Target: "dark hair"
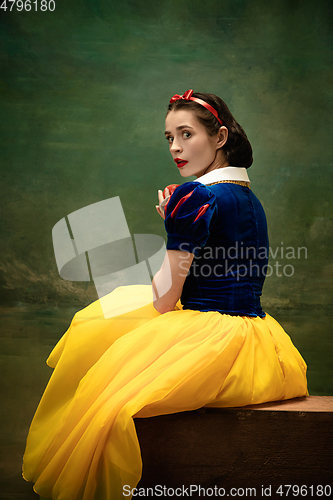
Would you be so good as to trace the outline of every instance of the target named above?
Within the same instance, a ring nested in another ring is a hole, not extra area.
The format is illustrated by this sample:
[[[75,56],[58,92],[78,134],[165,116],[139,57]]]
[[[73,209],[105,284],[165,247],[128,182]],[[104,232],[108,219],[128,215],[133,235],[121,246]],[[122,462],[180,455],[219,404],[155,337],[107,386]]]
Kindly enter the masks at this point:
[[[193,93],[192,97],[195,97],[203,100],[213,107],[218,113],[219,118],[221,119],[223,124],[228,130],[228,138],[226,143],[222,148],[229,165],[239,167],[249,168],[253,164],[252,147],[243,128],[237,123],[225,102],[216,95],[204,93]],[[189,100],[180,99],[168,105],[168,113],[172,110],[187,109],[193,111],[198,119],[205,127],[209,135],[213,136],[217,133],[221,125],[213,114],[203,106],[196,102]]]

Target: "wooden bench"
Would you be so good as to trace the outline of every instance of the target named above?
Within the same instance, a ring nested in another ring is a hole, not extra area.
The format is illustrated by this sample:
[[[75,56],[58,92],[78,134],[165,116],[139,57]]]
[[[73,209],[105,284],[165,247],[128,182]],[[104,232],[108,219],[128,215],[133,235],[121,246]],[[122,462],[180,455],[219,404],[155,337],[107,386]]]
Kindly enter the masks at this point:
[[[333,397],[310,396],[302,398],[239,408],[204,408],[193,411],[155,417],[134,419],[140,444],[143,462],[143,476],[137,487],[135,498],[217,498],[227,496],[235,498],[248,497],[280,499],[287,498],[329,498],[321,493],[320,486],[333,493]],[[157,490],[158,497],[151,494],[158,484],[161,488]],[[180,495],[182,489],[189,494],[192,486],[191,496]]]
[[[204,498],[203,491],[195,490],[200,486],[206,490],[206,499],[214,488],[219,488],[212,497],[218,498],[224,487],[226,496],[236,493],[232,488],[240,488],[236,498],[254,496],[248,488],[256,488],[256,497],[285,498],[289,485],[293,485],[294,489],[289,488],[289,497],[305,497],[304,493],[308,494],[307,498],[328,498],[320,494],[320,484],[325,488],[324,492],[333,491],[333,397],[308,396],[303,398],[238,408],[204,408],[194,411],[135,420],[143,461],[143,476],[137,488],[153,488],[157,485],[169,487],[168,495],[163,498],[176,498],[181,491],[177,490],[174,497],[170,496],[173,489],[194,485],[191,498]],[[294,495],[303,484],[303,490]]]

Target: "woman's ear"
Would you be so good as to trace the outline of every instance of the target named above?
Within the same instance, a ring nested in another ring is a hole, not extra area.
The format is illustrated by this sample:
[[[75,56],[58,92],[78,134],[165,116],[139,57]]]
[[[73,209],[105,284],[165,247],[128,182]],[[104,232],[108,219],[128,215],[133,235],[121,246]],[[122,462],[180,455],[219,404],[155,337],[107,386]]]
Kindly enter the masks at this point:
[[[228,130],[225,126],[221,126],[217,134],[217,138],[216,149],[219,149],[223,147],[227,141],[228,137]]]

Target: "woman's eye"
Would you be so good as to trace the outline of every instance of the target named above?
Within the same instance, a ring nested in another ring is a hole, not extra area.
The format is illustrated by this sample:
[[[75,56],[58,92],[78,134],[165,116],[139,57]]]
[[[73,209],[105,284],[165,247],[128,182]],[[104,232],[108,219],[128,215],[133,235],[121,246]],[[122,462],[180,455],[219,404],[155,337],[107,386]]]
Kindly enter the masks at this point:
[[[184,138],[188,138],[191,137],[191,133],[189,132],[184,131],[183,134]]]
[[[170,143],[172,143],[173,139],[174,138],[170,136],[166,136],[166,140]]]

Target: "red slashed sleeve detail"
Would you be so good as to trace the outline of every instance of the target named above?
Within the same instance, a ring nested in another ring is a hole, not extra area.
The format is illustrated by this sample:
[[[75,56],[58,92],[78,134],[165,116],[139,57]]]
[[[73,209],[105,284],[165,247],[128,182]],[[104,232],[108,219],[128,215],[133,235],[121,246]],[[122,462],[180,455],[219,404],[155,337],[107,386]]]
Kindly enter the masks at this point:
[[[165,213],[165,227],[168,235],[167,250],[179,250],[193,253],[197,255],[199,251],[207,242],[210,235],[211,224],[213,224],[217,213],[217,205],[215,196],[208,187],[198,182],[197,181],[184,183],[177,188],[169,199]]]
[[[184,202],[192,195],[193,191],[184,196],[180,199],[175,207],[171,213],[170,215],[173,219],[175,217],[179,209]]]
[[[210,206],[208,203],[204,205],[200,208],[196,217],[194,220],[195,223],[201,216],[203,216],[209,207]]]

